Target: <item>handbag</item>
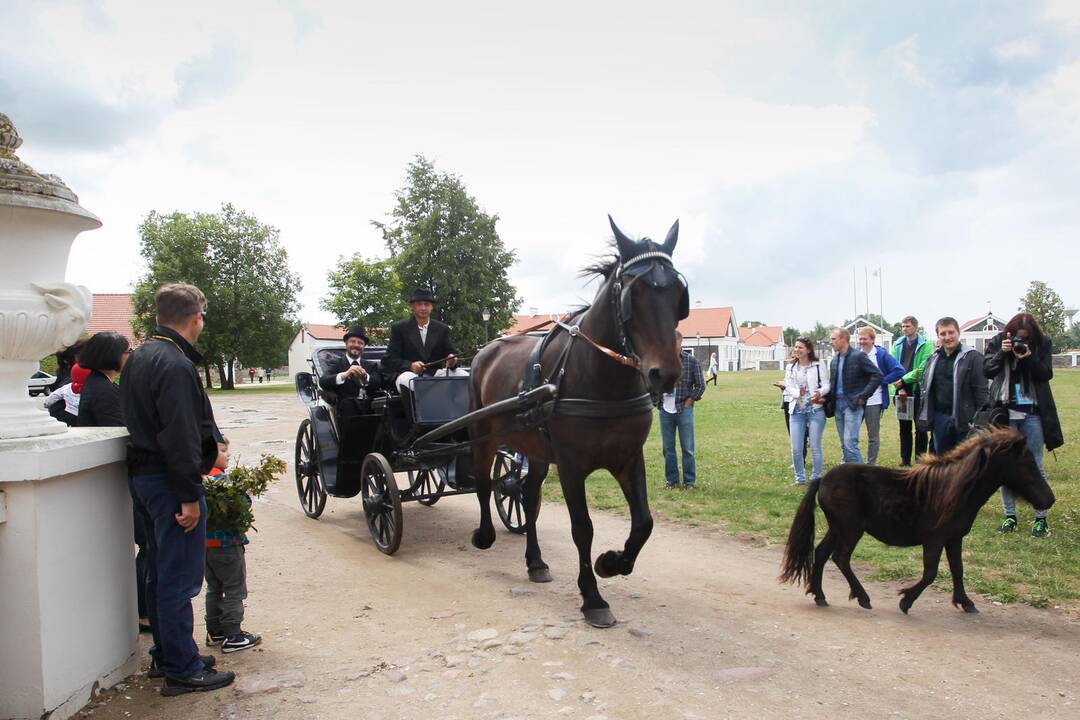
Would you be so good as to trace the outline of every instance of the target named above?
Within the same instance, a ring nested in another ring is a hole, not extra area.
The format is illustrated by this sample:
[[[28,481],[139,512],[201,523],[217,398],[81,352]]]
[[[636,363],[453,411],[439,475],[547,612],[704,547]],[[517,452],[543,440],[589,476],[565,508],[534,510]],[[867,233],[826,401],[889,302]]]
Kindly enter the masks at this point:
[[[1009,424],[1009,417],[1008,410],[999,404],[976,412],[972,422],[972,430],[976,429],[998,427],[1007,427]]]
[[[832,418],[835,416],[836,406],[836,399],[831,388],[830,391],[825,397],[823,407],[825,418]],[[820,370],[820,362],[816,368],[818,376],[818,386],[820,387],[821,383]]]

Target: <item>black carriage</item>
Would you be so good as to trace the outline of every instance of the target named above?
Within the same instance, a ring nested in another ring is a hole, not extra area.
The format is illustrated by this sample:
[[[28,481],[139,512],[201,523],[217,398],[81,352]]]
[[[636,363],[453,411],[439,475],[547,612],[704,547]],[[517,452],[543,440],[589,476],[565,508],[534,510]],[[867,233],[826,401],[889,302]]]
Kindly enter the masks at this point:
[[[295,459],[296,486],[302,509],[308,517],[319,518],[329,496],[351,498],[360,494],[369,531],[378,549],[392,555],[400,545],[403,527],[401,503],[415,501],[429,507],[445,496],[474,492],[469,441],[468,377],[417,378],[409,398],[413,407],[405,408],[406,397],[382,390],[364,399],[344,398],[319,386],[318,379],[334,357],[344,356],[344,348],[316,349],[311,360],[313,371],[295,374],[296,394],[308,409],[309,417],[301,422],[296,438]],[[493,492],[501,520],[510,532],[523,533],[526,525],[522,496],[523,458],[504,449],[497,454],[492,474]],[[508,404],[502,411],[511,411],[547,397],[543,391]],[[370,346],[364,349],[365,360],[379,359],[385,351],[384,347]],[[407,474],[408,486],[399,486],[395,473]],[[488,408],[479,412],[487,414],[501,409]]]

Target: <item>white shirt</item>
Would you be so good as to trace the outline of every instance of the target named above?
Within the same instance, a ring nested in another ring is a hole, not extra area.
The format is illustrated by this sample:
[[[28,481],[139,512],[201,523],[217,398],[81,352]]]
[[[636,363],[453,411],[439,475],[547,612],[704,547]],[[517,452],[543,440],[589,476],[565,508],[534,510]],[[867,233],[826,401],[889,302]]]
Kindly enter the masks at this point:
[[[675,393],[664,393],[662,396],[662,407],[663,411],[669,414],[676,414]]]
[[[881,384],[865,403],[868,406],[881,405],[883,401],[882,396],[882,389]],[[864,352],[875,366],[877,366],[876,355],[876,346],[872,346],[869,352],[865,351]]]
[[[420,325],[418,324],[419,331],[422,345],[426,345],[426,337],[428,329],[429,323],[428,324]]]
[[[360,363],[360,358],[355,359],[349,358],[350,365],[360,365],[361,369],[363,373],[360,379],[360,384],[362,385],[367,383],[369,376]],[[336,379],[336,385],[342,385],[345,381],[345,371],[337,374]]]

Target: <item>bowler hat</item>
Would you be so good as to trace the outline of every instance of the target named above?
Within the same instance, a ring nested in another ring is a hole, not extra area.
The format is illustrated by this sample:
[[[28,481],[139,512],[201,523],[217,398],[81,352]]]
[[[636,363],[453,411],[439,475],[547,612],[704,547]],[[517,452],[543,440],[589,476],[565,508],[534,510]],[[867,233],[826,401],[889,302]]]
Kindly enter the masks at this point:
[[[349,328],[347,332],[344,335],[343,339],[346,343],[350,337],[356,337],[362,340],[366,346],[370,343],[364,327],[360,325],[356,325]]]
[[[426,287],[418,287],[413,291],[412,295],[407,302],[411,303],[419,301],[424,301],[434,303],[435,299],[434,295],[431,289]]]

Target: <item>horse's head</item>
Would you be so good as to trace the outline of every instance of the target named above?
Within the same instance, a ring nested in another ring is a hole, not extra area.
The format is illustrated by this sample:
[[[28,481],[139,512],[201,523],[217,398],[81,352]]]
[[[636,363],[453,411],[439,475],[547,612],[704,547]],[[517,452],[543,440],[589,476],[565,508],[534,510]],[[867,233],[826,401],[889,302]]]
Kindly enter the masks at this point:
[[[620,337],[626,351],[638,359],[638,367],[652,393],[671,392],[681,373],[680,350],[676,343],[675,332],[677,323],[689,314],[689,295],[685,278],[675,269],[671,256],[678,239],[679,222],[674,223],[661,245],[647,238],[636,242],[625,235],[608,216],[618,251],[618,264],[613,272],[611,298]]]
[[[996,456],[1006,462],[1001,463],[999,471],[1004,474],[1003,485],[1030,503],[1035,509],[1049,509],[1056,501],[1055,495],[1040,469],[1032,453],[1028,450],[1026,438],[1018,432],[1011,430],[994,432],[1002,437],[1000,448]]]

